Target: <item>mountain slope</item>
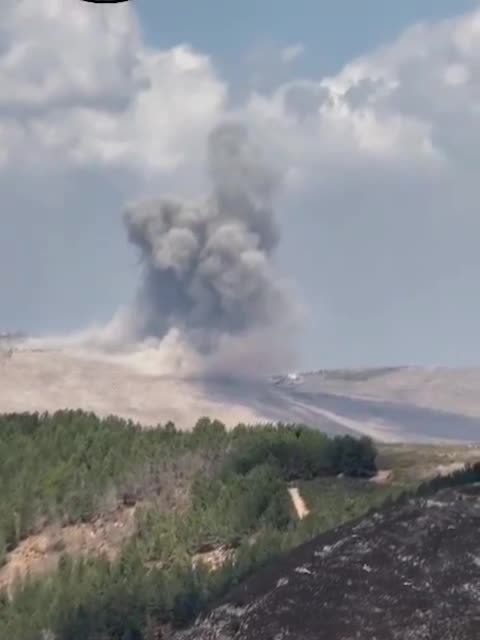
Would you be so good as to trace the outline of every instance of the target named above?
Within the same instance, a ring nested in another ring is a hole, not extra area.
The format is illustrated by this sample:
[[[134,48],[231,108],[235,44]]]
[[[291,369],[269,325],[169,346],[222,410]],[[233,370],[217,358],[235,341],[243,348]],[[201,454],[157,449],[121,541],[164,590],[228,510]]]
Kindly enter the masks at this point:
[[[371,640],[477,640],[480,636],[480,545],[478,537],[480,522],[480,486],[476,484],[465,488],[445,489],[431,498],[416,498],[320,536],[292,552],[277,563],[258,572],[238,587],[210,613],[209,617],[190,630],[176,635],[175,640]]]
[[[0,412],[49,411],[66,408],[79,408],[105,416],[114,414],[149,426],[172,420],[179,428],[190,428],[201,415],[215,416],[231,428],[240,422],[251,424],[269,421],[301,422],[331,434],[364,434],[385,442],[480,442],[480,370],[386,368],[373,370],[325,371],[268,380],[247,380],[234,375],[230,378],[208,378],[177,373],[182,368],[162,359],[162,354],[154,348],[139,348],[123,354],[104,353],[77,347],[47,348],[31,348],[24,342],[0,352]]]

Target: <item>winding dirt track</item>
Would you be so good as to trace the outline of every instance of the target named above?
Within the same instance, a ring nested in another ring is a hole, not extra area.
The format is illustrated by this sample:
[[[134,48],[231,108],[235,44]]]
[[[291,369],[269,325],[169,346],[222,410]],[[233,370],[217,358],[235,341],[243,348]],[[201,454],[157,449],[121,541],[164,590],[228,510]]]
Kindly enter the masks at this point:
[[[294,487],[289,488],[289,493],[291,497],[297,515],[300,520],[306,517],[310,512],[303,498],[300,493],[298,488]]]

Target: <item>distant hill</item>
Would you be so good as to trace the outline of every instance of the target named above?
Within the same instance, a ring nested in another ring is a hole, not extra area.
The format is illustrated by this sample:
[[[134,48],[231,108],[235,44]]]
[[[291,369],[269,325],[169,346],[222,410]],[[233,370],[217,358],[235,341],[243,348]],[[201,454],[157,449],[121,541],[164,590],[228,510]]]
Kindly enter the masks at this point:
[[[347,370],[322,370],[304,373],[291,373],[263,380],[244,379],[234,373],[228,378],[206,378],[188,376],[170,362],[165,364],[156,350],[142,348],[122,355],[71,347],[54,348],[46,343],[8,335],[0,344],[0,412],[17,411],[51,411],[67,408],[95,411],[100,417],[113,414],[151,426],[171,420],[180,428],[188,428],[201,415],[216,415],[230,428],[239,422],[256,423],[275,421],[304,423],[330,434],[366,435],[385,442],[480,442],[480,369],[465,369],[394,367]]]

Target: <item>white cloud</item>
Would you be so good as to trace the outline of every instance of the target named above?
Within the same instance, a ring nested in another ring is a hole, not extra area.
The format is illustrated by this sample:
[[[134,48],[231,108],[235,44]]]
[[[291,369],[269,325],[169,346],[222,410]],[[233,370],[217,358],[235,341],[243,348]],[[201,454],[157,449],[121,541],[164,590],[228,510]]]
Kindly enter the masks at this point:
[[[270,94],[253,94],[246,107],[247,116],[261,130],[269,132],[276,157],[283,154],[290,169],[297,177],[295,185],[307,185],[318,191],[326,181],[330,191],[337,180],[340,185],[348,177],[374,171],[400,182],[415,174],[415,180],[438,180],[438,184],[461,169],[469,173],[473,171],[472,161],[480,142],[480,11],[456,19],[412,28],[392,44],[347,65],[337,75],[319,80],[294,80],[279,87]]]
[[[56,163],[60,154],[63,161],[83,165],[95,163],[136,167],[142,170],[171,171],[183,163],[188,149],[189,156],[199,152],[206,131],[216,120],[225,100],[225,87],[215,74],[208,57],[195,53],[184,45],[165,51],[151,50],[143,44],[141,32],[134,13],[128,4],[105,8],[82,3],[66,3],[61,0],[50,0],[40,3],[29,0],[11,0],[7,7],[6,20],[0,33],[0,129],[3,162],[43,162],[53,156]]]
[[[480,349],[471,349],[477,339],[462,318],[480,318],[480,309],[476,301],[480,258],[476,244],[480,233],[478,173],[478,149],[480,145],[480,11],[456,19],[413,27],[393,43],[346,65],[337,75],[317,81],[293,81],[266,95],[252,95],[247,106],[248,117],[269,139],[275,158],[284,158],[288,179],[284,248],[287,260],[294,261],[294,268],[317,312],[317,335],[310,334],[311,344],[321,342],[324,357],[354,363],[432,359],[471,363],[480,359]]]
[[[3,26],[1,68],[3,90],[1,100],[2,107],[35,110],[59,108],[67,106],[93,106],[111,108],[118,100],[121,104],[138,85],[141,75],[136,53],[140,40],[139,30],[133,15],[129,9],[115,8],[107,14],[101,10],[76,3],[68,5],[60,0],[48,0],[43,4],[28,1],[22,2],[10,2],[7,6],[7,19]]]

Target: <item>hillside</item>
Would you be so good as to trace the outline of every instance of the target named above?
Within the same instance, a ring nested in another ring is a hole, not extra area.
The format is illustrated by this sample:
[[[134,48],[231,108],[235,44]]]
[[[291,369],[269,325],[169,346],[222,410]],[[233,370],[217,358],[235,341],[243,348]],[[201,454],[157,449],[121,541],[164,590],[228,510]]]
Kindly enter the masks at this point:
[[[234,402],[224,403],[208,398],[201,389],[181,378],[161,374],[153,361],[153,367],[148,356],[140,353],[135,357],[128,359],[114,358],[102,353],[75,349],[43,349],[21,349],[0,353],[0,412],[47,411],[76,408],[94,412],[101,416],[116,415],[152,426],[172,420],[178,427],[186,427],[195,423],[199,415],[214,415],[229,425],[245,422],[250,423],[259,421],[258,415],[247,407]]]
[[[3,488],[0,509],[0,636],[22,640],[115,640],[163,638],[193,622],[196,616],[246,578],[276,557],[280,563],[290,551],[321,533],[331,531],[359,517],[440,474],[449,483],[448,473],[478,460],[478,447],[415,445],[374,445],[370,440],[341,436],[333,438],[299,425],[240,425],[229,431],[217,420],[201,419],[188,431],[177,430],[171,422],[152,430],[114,417],[102,420],[89,412],[65,411],[50,415],[18,414],[0,416],[0,482]],[[468,478],[469,471],[458,471],[459,475]]]
[[[465,415],[476,418],[480,417],[480,404],[478,392],[480,385],[480,370],[476,368],[420,367],[390,367],[383,368],[348,370],[324,370],[309,373],[302,378],[302,383],[299,388],[305,391],[321,390],[326,393],[341,394],[368,400],[379,400],[399,403],[403,402],[420,407]]]
[[[161,638],[189,639],[250,640],[254,628],[266,639],[371,640],[375,637],[395,640],[476,640],[467,624],[476,624],[476,551],[472,537],[480,509],[474,489],[448,489],[429,500],[419,497],[388,510],[381,506],[439,475],[446,478],[479,460],[480,413],[475,372],[467,373],[406,369],[319,372],[262,380],[173,375],[171,363],[162,362],[156,350],[144,348],[128,353],[108,353],[76,347],[29,346],[26,341],[0,354],[0,485],[0,636],[24,640],[149,640]],[[452,614],[435,599],[439,591],[457,606],[456,627],[446,625]],[[217,605],[207,621],[177,635],[216,601]],[[374,508],[381,514],[358,521]],[[216,415],[220,420],[196,419],[201,415]],[[263,566],[276,557],[278,569]],[[385,585],[390,574],[395,576],[391,589]],[[368,637],[352,635],[366,628]],[[412,627],[400,626],[411,617]],[[451,634],[438,636],[437,627]]]
[[[51,414],[7,414],[0,417],[0,483],[3,491],[0,506],[0,637],[21,640],[38,640],[46,634],[58,640],[122,640],[135,637],[150,640],[150,627],[186,625],[210,602],[270,558],[296,546],[318,532],[355,516],[395,492],[394,488],[377,486],[369,479],[376,474],[376,449],[371,441],[348,436],[332,438],[300,425],[240,425],[230,431],[219,421],[202,418],[187,431],[177,430],[171,422],[151,429],[113,417],[102,420],[90,412],[62,411]],[[323,505],[308,509],[301,494],[315,480],[334,483],[340,474],[344,476],[345,490],[336,492]],[[362,485],[365,490],[364,500],[352,500],[356,484],[359,498]]]
[[[176,634],[174,640],[350,640],[354,638],[364,640],[476,640],[480,633],[480,559],[477,533],[480,525],[480,488],[479,483],[461,488],[440,490],[436,495],[413,498],[320,536],[252,576],[229,594],[207,617],[188,632]]]
[[[93,411],[100,416],[116,415],[150,426],[171,420],[180,428],[188,428],[201,415],[214,415],[230,428],[239,423],[283,422],[302,422],[329,434],[363,434],[384,442],[478,442],[480,438],[480,370],[393,368],[351,371],[323,371],[271,380],[231,378],[208,378],[172,372],[182,368],[164,360],[155,348],[141,348],[123,355],[72,347],[53,348],[48,346],[29,348],[27,340],[0,352],[0,412],[47,411],[69,408]]]

